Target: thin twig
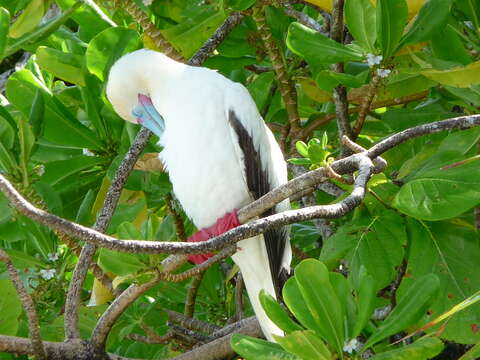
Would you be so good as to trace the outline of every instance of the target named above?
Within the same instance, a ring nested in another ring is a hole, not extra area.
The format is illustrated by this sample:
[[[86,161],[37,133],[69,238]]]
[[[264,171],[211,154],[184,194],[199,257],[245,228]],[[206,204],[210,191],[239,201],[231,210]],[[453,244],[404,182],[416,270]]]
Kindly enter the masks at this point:
[[[372,103],[377,91],[377,89],[380,83],[380,76],[375,72],[369,85],[367,94],[364,98],[360,105],[360,108],[357,119],[352,132],[352,140],[356,139],[360,133],[363,127],[367,114],[370,110]]]
[[[215,325],[189,317],[187,317],[181,313],[166,309],[167,314],[169,322],[173,322],[178,324],[185,328],[206,334],[212,334],[217,331],[221,329],[221,328]]]
[[[292,6],[287,6],[284,10],[285,13],[289,16],[294,18],[299,22],[304,25],[312,29],[325,35],[327,35],[327,34],[323,32],[323,27],[317,21],[312,18],[307,14],[296,10],[291,7]]]
[[[39,322],[37,312],[33,300],[25,288],[17,270],[6,252],[0,249],[0,261],[5,263],[9,276],[16,290],[28,319],[29,334],[31,339],[33,349],[33,353],[37,359],[46,359],[46,355],[41,338]]]
[[[149,18],[137,4],[132,0],[127,0],[122,2],[122,7],[133,17],[136,22],[140,24],[145,34],[147,34],[152,40],[157,48],[161,50],[164,54],[175,60],[180,61],[184,61],[183,56],[171,45],[169,41],[165,39],[160,30],[151,22]]]
[[[196,298],[200,284],[203,278],[203,273],[201,273],[197,275],[192,277],[192,280],[188,289],[187,293],[187,297],[185,301],[184,310],[184,315],[187,317],[193,317],[195,306]]]
[[[243,277],[241,273],[242,272],[239,272],[236,277],[235,292],[235,315],[236,321],[241,321],[244,317],[244,303],[243,299],[244,285]]]
[[[182,218],[175,207],[175,203],[173,198],[171,194],[169,193],[165,195],[165,200],[168,211],[171,216],[172,216],[175,226],[177,238],[178,240],[183,241],[186,239],[184,223]]]
[[[274,39],[266,21],[265,10],[265,6],[260,2],[253,6],[253,11],[252,16],[255,22],[266,49],[276,75],[280,91],[288,116],[289,121],[282,134],[281,143],[283,149],[286,150],[286,142],[290,132],[290,128],[293,130],[292,137],[297,138],[294,134],[300,126],[300,119],[297,107],[297,96],[295,88],[288,73],[284,58],[277,44]]]
[[[422,92],[402,97],[375,102],[371,105],[370,109],[374,109],[391,106],[404,104],[425,98],[428,94],[428,91],[424,91]],[[298,135],[298,140],[306,140],[315,130],[333,120],[336,116],[336,114],[327,114],[327,115],[319,117],[311,122],[308,126],[302,128]],[[349,115],[360,111],[360,106],[349,109]]]

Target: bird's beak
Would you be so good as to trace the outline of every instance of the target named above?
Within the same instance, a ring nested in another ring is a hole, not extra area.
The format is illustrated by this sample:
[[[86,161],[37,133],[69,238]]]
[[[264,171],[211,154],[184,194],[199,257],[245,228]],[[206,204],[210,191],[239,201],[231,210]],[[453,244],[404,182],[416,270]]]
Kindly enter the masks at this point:
[[[150,97],[142,94],[138,94],[138,105],[132,110],[132,114],[135,118],[139,124],[147,128],[160,138],[163,133],[165,129],[165,123],[163,118],[157,111],[154,106]]]

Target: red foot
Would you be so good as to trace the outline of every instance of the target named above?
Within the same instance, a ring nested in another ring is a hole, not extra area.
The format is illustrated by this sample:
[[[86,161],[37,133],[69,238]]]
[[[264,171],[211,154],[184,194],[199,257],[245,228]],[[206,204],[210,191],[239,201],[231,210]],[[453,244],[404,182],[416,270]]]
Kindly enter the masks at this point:
[[[216,221],[216,223],[209,227],[202,229],[195,233],[186,240],[189,242],[200,242],[208,240],[225,232],[240,225],[238,219],[236,209]],[[209,258],[214,254],[210,253],[208,254],[202,254],[190,255],[188,258],[189,261],[196,264],[201,264]]]

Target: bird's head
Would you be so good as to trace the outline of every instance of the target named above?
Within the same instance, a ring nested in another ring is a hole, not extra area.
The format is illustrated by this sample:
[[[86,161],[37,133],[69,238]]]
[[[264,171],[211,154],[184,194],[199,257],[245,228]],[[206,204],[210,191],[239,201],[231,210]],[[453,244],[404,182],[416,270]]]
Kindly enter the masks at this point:
[[[156,94],[161,93],[160,87],[167,82],[169,76],[180,64],[172,60],[160,53],[154,51],[142,49],[128,54],[119,59],[112,67],[109,74],[106,90],[107,97],[114,109],[120,117],[127,121],[146,127],[160,137],[164,129],[164,122],[162,117],[154,106],[154,102],[160,103],[161,99],[156,99],[152,102],[152,94]]]

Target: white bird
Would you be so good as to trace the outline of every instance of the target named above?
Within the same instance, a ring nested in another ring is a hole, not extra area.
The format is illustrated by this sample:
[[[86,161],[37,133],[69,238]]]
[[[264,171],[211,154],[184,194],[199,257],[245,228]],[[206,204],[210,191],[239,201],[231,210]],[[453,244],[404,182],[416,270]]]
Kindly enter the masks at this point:
[[[227,214],[246,205],[287,181],[287,168],[280,149],[273,135],[264,122],[246,88],[209,69],[189,66],[175,61],[160,53],[149,50],[139,50],[121,57],[111,68],[106,90],[108,98],[117,113],[125,120],[148,127],[160,138],[159,142],[163,147],[160,158],[169,173],[175,195],[198,229],[212,227]],[[290,271],[291,249],[288,239],[288,232],[285,228],[268,231],[262,235],[240,241],[232,258],[240,268],[252,306],[267,339],[274,341],[272,334],[283,336],[283,332],[267,317],[259,301],[259,291],[263,289],[278,300],[284,280]],[[289,202],[285,200],[265,215],[289,209]]]

